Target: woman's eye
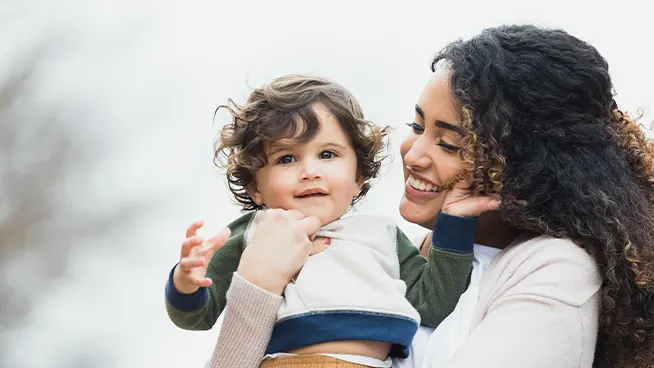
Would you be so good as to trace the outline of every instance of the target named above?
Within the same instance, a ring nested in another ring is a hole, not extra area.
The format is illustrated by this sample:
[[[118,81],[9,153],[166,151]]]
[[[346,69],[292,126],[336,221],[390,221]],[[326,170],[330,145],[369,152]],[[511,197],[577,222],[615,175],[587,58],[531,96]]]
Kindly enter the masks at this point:
[[[292,163],[296,161],[295,157],[294,157],[290,155],[285,155],[277,160],[277,163],[280,164],[288,164]]]
[[[424,132],[424,128],[414,122],[409,123],[405,124],[410,127],[415,134],[421,134]]]
[[[450,144],[442,140],[441,140],[436,144],[441,147],[447,151],[453,153],[459,152],[461,148]]]
[[[328,151],[324,151],[319,154],[320,159],[330,159],[336,157],[336,155],[334,152]]]

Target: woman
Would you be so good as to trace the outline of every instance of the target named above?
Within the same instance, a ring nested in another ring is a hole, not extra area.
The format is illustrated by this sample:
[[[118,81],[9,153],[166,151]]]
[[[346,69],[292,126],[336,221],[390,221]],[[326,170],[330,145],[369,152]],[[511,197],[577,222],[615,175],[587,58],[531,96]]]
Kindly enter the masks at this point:
[[[649,237],[653,234],[654,148],[634,122],[617,109],[606,62],[593,47],[562,31],[526,26],[504,26],[486,30],[470,40],[453,42],[438,54],[431,65],[434,73],[418,102],[412,131],[401,147],[407,185],[400,209],[403,218],[431,229],[443,204],[444,192],[429,193],[415,188],[422,182],[445,188],[472,173],[474,192],[500,194],[503,203],[499,211],[481,215],[475,239],[483,251],[474,268],[469,291],[464,294],[451,317],[432,334],[423,330],[413,343],[413,361],[396,363],[403,366],[476,367],[654,367],[654,254]],[[299,214],[271,213],[260,230],[267,240],[279,237],[277,242],[260,242],[247,249],[231,288],[223,328],[214,355],[215,366],[243,366],[262,358],[259,347],[266,346],[280,297],[269,293],[270,285],[285,284],[299,270],[311,251],[311,242],[304,240],[301,247],[291,239],[308,238]],[[283,264],[268,257],[287,253]]]

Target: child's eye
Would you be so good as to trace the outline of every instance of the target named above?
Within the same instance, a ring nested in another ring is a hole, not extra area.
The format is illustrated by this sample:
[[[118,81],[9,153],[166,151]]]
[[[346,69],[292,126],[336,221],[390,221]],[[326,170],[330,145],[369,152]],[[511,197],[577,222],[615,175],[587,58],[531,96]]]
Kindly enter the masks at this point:
[[[441,147],[445,150],[451,153],[455,153],[460,151],[460,147],[455,146],[445,142],[446,141],[441,140],[436,144]]]
[[[415,134],[421,134],[424,132],[424,128],[414,122],[409,123],[405,124],[410,127]]]
[[[279,164],[288,164],[292,163],[296,161],[296,158],[293,156],[289,155],[285,155],[278,159],[277,162]]]
[[[330,159],[336,157],[336,155],[334,152],[330,151],[324,151],[319,154],[320,159]]]

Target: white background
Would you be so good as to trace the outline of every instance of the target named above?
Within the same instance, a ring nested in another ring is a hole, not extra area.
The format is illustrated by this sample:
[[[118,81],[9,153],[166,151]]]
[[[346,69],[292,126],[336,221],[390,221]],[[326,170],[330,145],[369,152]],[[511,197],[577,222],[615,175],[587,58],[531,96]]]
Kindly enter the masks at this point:
[[[623,1],[607,6],[595,1],[328,1],[195,1],[3,0],[0,4],[0,81],[4,81],[34,58],[38,59],[29,86],[17,108],[21,116],[40,110],[58,115],[56,123],[86,152],[61,164],[63,176],[51,182],[44,200],[57,204],[49,220],[29,224],[28,236],[13,250],[0,273],[1,290],[24,302],[21,315],[5,315],[0,332],[0,367],[200,367],[211,354],[215,332],[186,332],[174,327],[165,314],[163,288],[171,266],[176,262],[186,226],[198,218],[206,220],[205,235],[215,232],[239,215],[224,184],[221,172],[212,165],[212,142],[226,115],[213,119],[214,109],[231,97],[243,103],[251,87],[286,73],[312,73],[327,76],[352,90],[369,118],[380,124],[393,126],[392,145],[394,156],[381,179],[357,210],[385,214],[396,219],[409,234],[417,230],[401,221],[397,209],[403,187],[398,150],[400,140],[408,131],[404,124],[413,118],[413,107],[430,72],[431,57],[448,42],[502,23],[529,22],[562,28],[596,46],[608,60],[621,108],[633,111],[654,106],[654,74],[651,70],[653,33],[645,2]],[[102,232],[87,228],[79,236],[63,224],[102,218],[118,208],[127,209]],[[37,144],[17,157],[0,157],[0,163],[6,167],[37,158],[42,148]],[[39,130],[28,117],[19,124],[21,131]],[[50,274],[44,271],[52,261],[61,263],[57,271]]]

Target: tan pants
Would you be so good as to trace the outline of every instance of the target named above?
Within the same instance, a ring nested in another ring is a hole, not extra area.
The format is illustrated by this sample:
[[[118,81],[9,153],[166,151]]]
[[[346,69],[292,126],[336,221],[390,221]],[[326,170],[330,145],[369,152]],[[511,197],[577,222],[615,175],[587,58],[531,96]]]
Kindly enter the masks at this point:
[[[273,359],[268,359],[262,362],[259,368],[297,368],[301,367],[306,368],[369,368],[366,366],[348,362],[327,356],[319,355],[297,355],[295,356],[284,356]]]

